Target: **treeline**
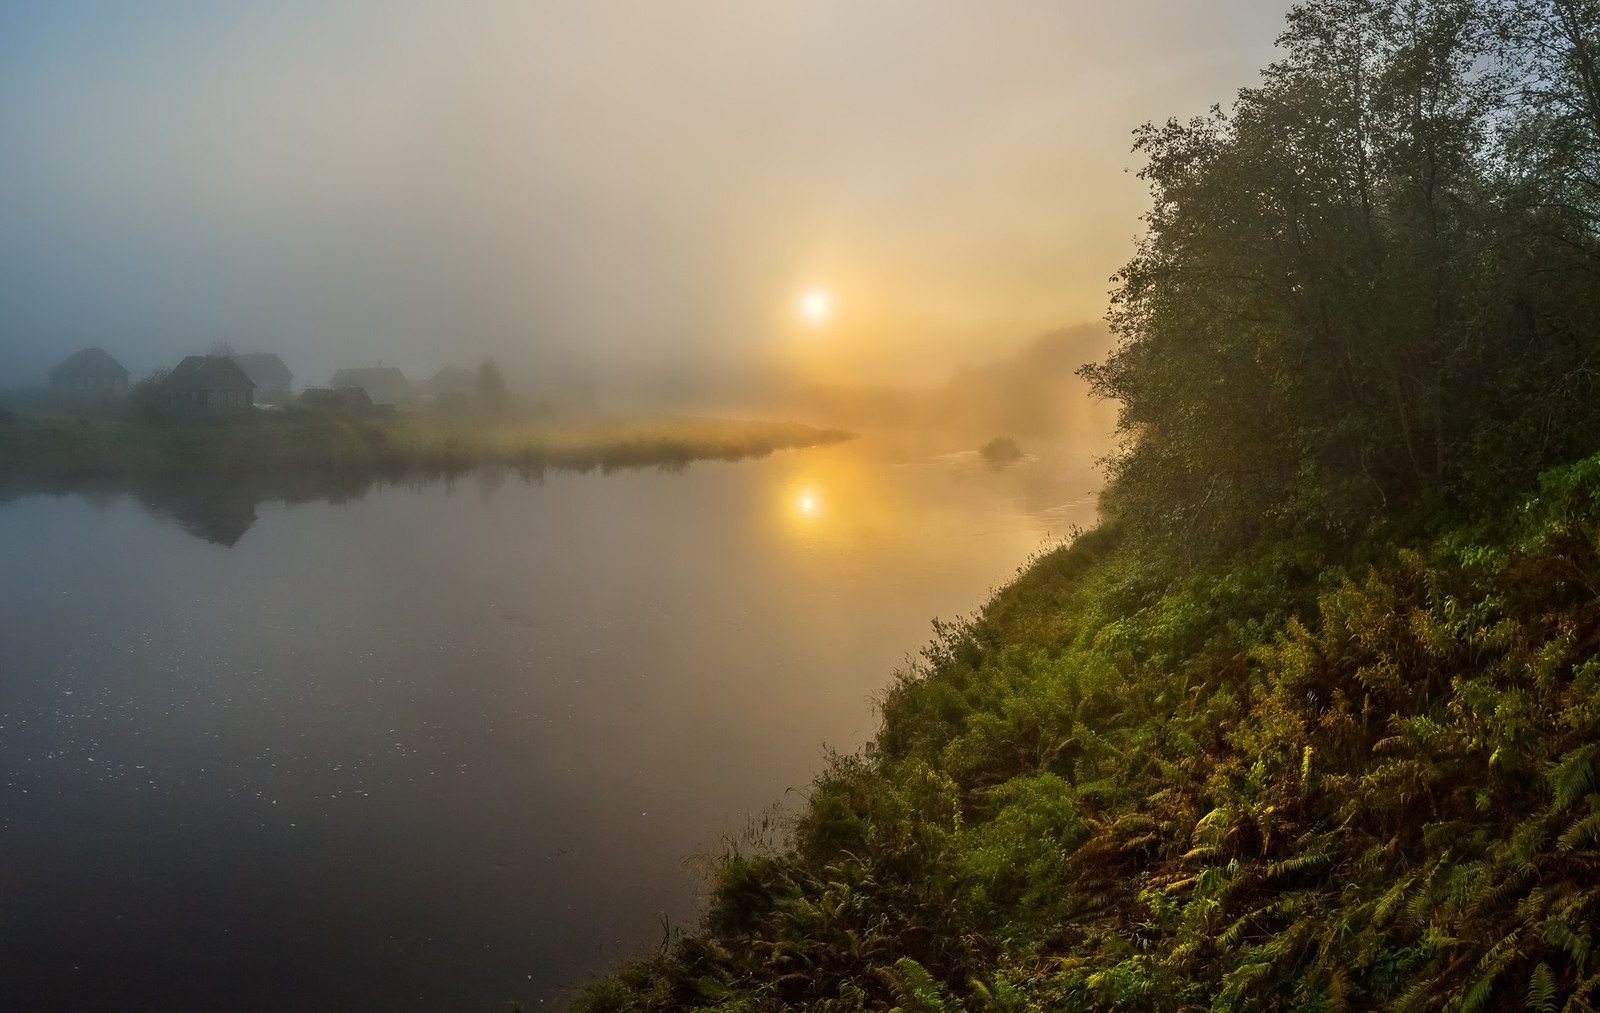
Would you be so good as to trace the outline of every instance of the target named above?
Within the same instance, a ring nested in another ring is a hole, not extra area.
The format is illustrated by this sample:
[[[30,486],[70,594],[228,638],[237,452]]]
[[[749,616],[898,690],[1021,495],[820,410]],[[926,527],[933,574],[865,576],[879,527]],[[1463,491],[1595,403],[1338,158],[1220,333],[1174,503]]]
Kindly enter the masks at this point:
[[[1124,451],[1113,464],[1111,506],[1143,530],[1206,536],[1230,547],[1267,533],[1304,529],[1349,532],[1374,515],[1433,497],[1480,506],[1529,483],[1542,468],[1592,450],[1600,415],[1600,243],[1600,7],[1591,0],[1324,0],[1295,7],[1281,41],[1288,54],[1226,112],[1144,128],[1136,138],[1154,200],[1138,255],[1118,274],[1112,321],[1122,341],[1111,358],[1084,371],[1098,393],[1121,402]]]
[[[850,434],[798,424],[674,416],[595,416],[571,423],[466,420],[443,413],[349,413],[305,411],[267,414],[238,413],[171,425],[137,423],[117,418],[0,415],[0,497],[34,491],[58,491],[118,479],[305,474],[334,474],[388,479],[446,477],[481,467],[509,467],[531,477],[549,469],[575,470],[685,466],[697,460],[732,460],[763,456],[777,450],[837,443]]]
[[[1084,375],[1123,411],[1100,527],[1034,562],[973,621],[949,626],[884,696],[879,734],[863,753],[834,759],[781,847],[733,849],[722,862],[704,924],[583,993],[579,1010],[1283,1010],[1594,1010],[1600,996],[1600,422],[1594,360],[1600,344],[1600,4],[1590,0],[1482,2],[1318,0],[1290,12],[1283,57],[1226,112],[1142,129],[1137,140],[1154,198],[1144,241],[1115,284],[1116,351]]]

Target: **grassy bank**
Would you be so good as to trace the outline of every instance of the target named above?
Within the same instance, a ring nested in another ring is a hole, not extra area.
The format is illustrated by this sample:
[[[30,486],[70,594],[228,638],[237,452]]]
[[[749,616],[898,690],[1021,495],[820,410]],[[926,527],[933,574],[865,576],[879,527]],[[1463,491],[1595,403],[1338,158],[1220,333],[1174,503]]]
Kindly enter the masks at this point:
[[[351,415],[292,411],[196,421],[137,422],[114,417],[58,416],[18,413],[0,425],[0,475],[17,482],[209,473],[337,472],[355,474],[414,471],[455,472],[482,465],[504,465],[522,469],[669,466],[707,459],[730,460],[844,440],[847,434],[800,425],[669,416],[600,418],[569,422],[493,423],[407,413]]]

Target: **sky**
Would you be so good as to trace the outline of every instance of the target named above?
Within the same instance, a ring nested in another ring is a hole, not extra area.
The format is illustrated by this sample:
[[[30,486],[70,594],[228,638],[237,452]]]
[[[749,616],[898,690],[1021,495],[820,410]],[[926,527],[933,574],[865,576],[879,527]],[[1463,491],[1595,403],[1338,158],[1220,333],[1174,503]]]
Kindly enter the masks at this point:
[[[514,379],[582,365],[601,376],[774,370],[833,383],[931,383],[955,368],[1014,352],[1042,333],[1104,316],[1110,276],[1130,255],[1147,199],[1129,143],[1140,122],[1193,115],[1231,99],[1271,59],[1288,0],[1045,0],[813,0],[809,2],[576,0],[572,2],[283,0],[267,3],[6,0],[0,21],[0,386],[33,384],[68,351],[99,344],[138,375],[225,340],[240,351],[279,351],[302,386],[322,383],[341,365],[396,364],[415,378],[494,356]],[[828,320],[808,322],[796,302],[813,289],[830,294]]]

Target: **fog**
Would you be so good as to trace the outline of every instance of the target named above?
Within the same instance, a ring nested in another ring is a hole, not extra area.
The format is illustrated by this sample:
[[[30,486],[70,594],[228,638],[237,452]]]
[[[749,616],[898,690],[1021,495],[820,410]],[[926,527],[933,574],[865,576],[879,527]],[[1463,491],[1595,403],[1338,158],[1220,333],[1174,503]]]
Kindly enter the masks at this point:
[[[847,756],[868,743],[887,686],[945,622],[972,614],[1025,563],[1095,524],[1115,405],[1091,400],[1077,368],[1107,352],[1107,281],[1131,255],[1148,197],[1128,145],[1141,122],[1202,113],[1268,62],[1286,0],[959,3],[954,0],[455,0],[283,0],[268,4],[17,0],[0,3],[0,579],[0,912],[0,1009],[536,1009],[703,914],[711,857],[781,826],[835,751]]]
[[[84,345],[104,346],[137,376],[224,339],[242,351],[278,351],[304,386],[348,365],[396,364],[415,377],[495,356],[515,383],[586,371],[614,403],[780,375],[805,385],[940,384],[956,369],[1017,354],[1035,335],[1102,317],[1108,277],[1128,254],[1144,198],[1128,152],[1129,131],[1143,120],[1202,110],[1267,59],[1283,2],[988,5],[824,2],[784,5],[708,0],[698,3],[282,3],[245,10],[195,3],[6,4],[0,21],[0,386],[35,385],[59,358]],[[793,312],[797,292],[824,285],[838,307],[827,327],[807,327]]]

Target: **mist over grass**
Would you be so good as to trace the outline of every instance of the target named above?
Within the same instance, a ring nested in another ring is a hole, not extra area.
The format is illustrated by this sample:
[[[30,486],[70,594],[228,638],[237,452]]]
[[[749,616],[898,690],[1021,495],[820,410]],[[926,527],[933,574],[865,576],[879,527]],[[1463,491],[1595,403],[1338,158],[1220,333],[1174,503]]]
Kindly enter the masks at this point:
[[[686,464],[697,459],[736,460],[784,449],[838,442],[849,434],[797,424],[675,416],[605,417],[552,421],[462,419],[438,414],[409,413],[333,414],[289,410],[281,413],[254,413],[196,421],[139,422],[116,416],[13,413],[0,426],[0,481],[15,483],[155,474],[312,472],[356,474],[415,470],[448,473],[485,465],[506,465],[524,469],[618,467]]]
[[[1020,438],[1065,438],[1108,451],[1115,422],[1115,407],[1092,397],[1086,382],[1076,374],[1083,365],[1103,358],[1115,341],[1105,324],[1083,324],[1039,335],[1014,353],[955,369],[943,383],[925,386],[776,383],[764,396],[784,414],[825,424],[864,429],[916,430],[957,435],[972,441],[1002,435]]]

